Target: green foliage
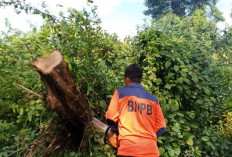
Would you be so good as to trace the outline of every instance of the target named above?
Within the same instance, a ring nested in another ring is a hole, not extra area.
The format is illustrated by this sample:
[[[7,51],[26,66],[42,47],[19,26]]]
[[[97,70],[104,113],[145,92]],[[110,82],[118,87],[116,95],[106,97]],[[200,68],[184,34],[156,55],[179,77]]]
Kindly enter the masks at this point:
[[[52,20],[48,21],[47,25],[43,26],[42,30],[46,30],[46,34],[49,34],[50,43],[51,48],[61,50],[65,57],[65,61],[67,62],[72,75],[75,79],[79,89],[83,90],[84,93],[86,93],[90,106],[95,109],[97,114],[103,118],[104,114],[103,110],[107,109],[106,103],[110,98],[115,88],[122,84],[123,78],[122,72],[124,68],[129,62],[125,59],[129,53],[129,52],[117,38],[117,36],[113,35],[106,34],[99,26],[100,20],[95,15],[95,10],[94,8],[92,17],[86,10],[81,11],[77,11],[74,9],[69,9],[69,14],[66,18],[62,13],[60,13],[61,17],[55,21]]]
[[[155,95],[159,97],[162,108],[167,121],[168,129],[164,137],[159,138],[160,149],[162,156],[177,156],[181,155],[202,156],[213,156],[230,155],[231,142],[222,136],[222,126],[220,121],[215,120],[214,115],[222,114],[224,110],[224,106],[217,103],[228,100],[231,96],[231,90],[226,86],[232,82],[229,80],[223,80],[224,75],[231,77],[231,70],[222,71],[223,68],[219,58],[215,61],[215,54],[219,55],[225,53],[230,53],[230,49],[222,49],[218,47],[218,43],[225,40],[221,36],[217,31],[216,22],[207,20],[207,18],[203,11],[197,10],[192,16],[181,19],[173,14],[169,14],[147,26],[140,31],[134,42],[134,49],[135,61],[142,65],[145,71],[143,84],[145,85],[146,89],[150,91]]]
[[[154,18],[159,18],[163,15],[167,13],[173,13],[181,17],[188,15],[192,15],[195,10],[198,9],[205,9],[206,7],[210,8],[207,10],[210,10],[209,15],[209,16],[213,18],[217,21],[223,21],[224,19],[221,12],[215,6],[217,1],[215,0],[190,0],[186,1],[182,0],[155,0],[157,1],[150,0],[146,0],[145,3],[145,7],[146,5],[148,9],[145,11],[144,12],[145,15],[150,15]]]
[[[44,90],[43,86],[39,78],[39,75],[35,73],[30,62],[32,59],[34,54],[30,52],[30,47],[28,43],[33,38],[29,39],[27,38],[32,34],[23,34],[19,32],[15,32],[14,35],[8,36],[3,34],[4,36],[0,43],[0,49],[1,53],[0,60],[0,74],[1,72],[0,80],[0,84],[1,88],[0,93],[0,104],[1,108],[0,117],[0,124],[1,128],[0,133],[0,149],[1,155],[8,155],[10,154],[14,156],[19,155],[23,150],[27,148],[27,144],[34,140],[38,134],[40,129],[40,126],[45,125],[51,120],[52,114],[46,109],[45,102],[39,97],[23,89],[30,89],[41,94],[41,90]]]
[[[125,59],[129,53],[129,46],[125,46],[118,40],[116,35],[109,35],[102,30],[99,25],[100,21],[95,14],[95,9],[93,9],[91,14],[84,10],[80,11],[73,9],[69,9],[67,16],[60,12],[60,17],[45,16],[46,25],[42,26],[40,31],[34,30],[28,33],[24,33],[10,29],[8,33],[13,35],[1,34],[0,49],[1,53],[0,60],[1,69],[0,84],[0,104],[3,109],[0,112],[0,124],[1,128],[0,137],[0,156],[6,156],[11,155],[16,156],[20,156],[26,152],[30,144],[44,134],[44,130],[53,119],[59,119],[56,114],[47,109],[45,101],[40,98],[46,96],[46,92],[38,74],[33,69],[31,62],[35,57],[44,55],[51,52],[55,49],[61,50],[72,74],[76,81],[78,88],[82,90],[88,100],[90,105],[98,116],[103,120],[105,111],[109,102],[111,95],[116,87],[122,85],[123,78],[122,71],[129,62]],[[82,152],[76,153],[68,149],[64,156],[82,156],[86,154],[86,156],[104,156],[101,152],[105,149],[109,150],[104,155],[112,156],[109,149],[104,147],[102,141],[99,149],[98,147],[99,143],[94,142],[90,145],[93,136],[90,133],[89,137],[91,140],[87,141],[90,146],[90,153]],[[37,146],[42,150],[34,152],[35,157],[48,149]],[[51,153],[52,156],[60,155],[59,151]],[[49,135],[48,139],[52,140]]]
[[[225,136],[231,139],[232,139],[232,112],[229,112],[226,116],[226,122],[224,132],[223,132]]]
[[[34,9],[36,9],[29,4],[25,2],[27,1],[23,0],[24,1],[15,0],[8,0],[10,1],[6,0],[4,0],[0,2],[0,7],[13,6],[16,13],[18,14],[22,12],[23,11],[25,11],[27,13],[33,10]]]
[[[38,30],[34,29],[31,33],[24,33],[10,29],[8,34],[2,34],[0,42],[0,108],[0,156],[21,156],[27,151],[30,144],[38,139],[44,134],[48,135],[45,130],[53,119],[61,119],[46,107],[46,102],[41,98],[46,96],[46,91],[38,75],[30,63],[35,57],[45,55],[56,49],[61,51],[72,75],[75,79],[78,89],[84,94],[97,117],[104,121],[104,115],[110,100],[111,96],[116,88],[123,85],[123,76],[125,67],[130,63],[136,62],[142,65],[144,70],[143,83],[144,87],[159,98],[167,123],[167,132],[157,140],[161,156],[229,156],[231,152],[232,141],[228,136],[224,137],[225,132],[229,133],[230,119],[226,124],[220,119],[226,111],[231,112],[231,73],[231,56],[232,52],[231,37],[232,29],[225,30],[223,35],[218,32],[215,21],[208,18],[202,10],[198,10],[191,16],[187,16],[182,19],[172,14],[167,15],[138,30],[138,34],[133,38],[129,38],[122,42],[118,40],[117,36],[105,33],[99,25],[100,21],[95,13],[95,9],[90,13],[85,10],[79,11],[70,8],[67,14],[61,12],[59,17],[48,16],[44,15],[45,24]],[[102,135],[91,129],[84,133],[84,142],[82,146],[89,149],[65,147],[64,152],[52,151],[51,156],[68,156],[72,157],[87,156],[115,156],[115,151],[108,145],[104,145]],[[39,157],[51,144],[46,142],[45,146],[39,148],[34,155]],[[54,131],[49,138],[55,137],[58,131]],[[63,122],[57,121],[59,125],[55,128],[59,130],[58,126],[62,126]]]

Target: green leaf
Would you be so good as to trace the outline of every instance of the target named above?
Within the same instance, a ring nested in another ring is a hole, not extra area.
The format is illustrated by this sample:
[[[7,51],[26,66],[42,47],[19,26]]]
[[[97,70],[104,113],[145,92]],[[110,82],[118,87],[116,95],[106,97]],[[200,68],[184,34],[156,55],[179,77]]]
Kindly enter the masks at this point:
[[[165,153],[165,149],[163,147],[159,147],[159,151],[160,155],[163,155]]]
[[[93,91],[93,87],[90,85],[88,85],[88,91]]]
[[[100,105],[102,108],[106,108],[106,102],[103,100],[100,101]]]
[[[23,115],[24,111],[24,109],[22,108],[20,108],[19,113],[19,115]]]
[[[190,64],[189,63],[188,67],[191,71],[193,68],[194,67]]]
[[[156,84],[159,85],[163,82],[162,81],[159,77],[156,81]]]
[[[168,154],[171,156],[174,156],[174,150],[172,149],[170,150],[168,150]]]
[[[174,148],[174,151],[175,155],[179,155],[180,153],[180,147],[176,147],[178,148]]]
[[[198,83],[196,86],[200,91],[202,88]]]
[[[192,128],[196,128],[194,129],[198,128],[198,125],[196,124],[190,124],[191,129]]]
[[[189,70],[187,68],[183,68],[185,69],[182,69],[182,71],[187,73]]]
[[[169,157],[168,153],[166,152],[162,155],[165,157]]]
[[[94,104],[90,102],[89,105],[91,108],[95,108],[95,105]]]
[[[187,73],[183,71],[182,70],[181,74],[183,77],[187,77]]]
[[[204,141],[209,141],[209,137],[207,136],[203,136],[202,139]]]
[[[186,90],[186,93],[189,95],[191,95],[191,90]]]
[[[190,79],[184,78],[184,82],[185,82],[190,85],[191,84],[189,80]]]
[[[90,92],[94,90],[92,86],[90,85],[88,85],[87,95],[89,95]]]
[[[179,79],[178,77],[178,81],[181,85],[182,84],[184,79],[185,78],[181,77]]]
[[[198,83],[198,78],[196,74],[193,74],[192,76],[192,80],[196,83]]]
[[[174,113],[174,111],[178,111],[179,110],[179,106],[175,105],[172,105],[171,109]]]
[[[174,78],[172,77],[176,74],[169,72],[168,74],[168,78]]]
[[[192,129],[188,126],[185,126],[184,129],[184,131],[190,131]]]
[[[174,69],[176,72],[179,70],[179,67],[176,65],[175,64]]]
[[[32,117],[34,110],[35,109],[31,110],[28,114],[28,120],[31,121],[32,119]]]
[[[195,113],[194,112],[190,112],[189,115],[190,118],[193,119],[195,118]]]
[[[163,93],[163,95],[168,95],[169,93],[168,89],[167,91],[166,89]]]
[[[189,137],[187,141],[186,139],[186,143],[191,146],[193,145],[193,140],[190,138]]]
[[[213,97],[210,97],[210,100],[215,103],[216,101],[217,100]]]
[[[165,64],[165,68],[167,69],[171,64],[170,60],[169,62],[168,60]]]
[[[202,103],[203,105],[203,100],[199,99],[196,101],[196,103],[201,105]]]
[[[209,94],[211,93],[209,89],[206,89],[205,92],[207,95],[211,95]]]
[[[173,131],[177,133],[180,132],[180,127],[178,123],[174,123],[174,124],[171,128]]]
[[[170,90],[171,89],[173,85],[171,84],[166,84],[165,87],[166,88]]]
[[[172,150],[172,149],[171,145],[167,144],[163,146],[166,148],[164,149],[168,150]]]
[[[183,87],[185,90],[189,90],[189,86],[185,85],[183,85]]]
[[[177,87],[182,93],[183,89],[181,86],[177,86]]]

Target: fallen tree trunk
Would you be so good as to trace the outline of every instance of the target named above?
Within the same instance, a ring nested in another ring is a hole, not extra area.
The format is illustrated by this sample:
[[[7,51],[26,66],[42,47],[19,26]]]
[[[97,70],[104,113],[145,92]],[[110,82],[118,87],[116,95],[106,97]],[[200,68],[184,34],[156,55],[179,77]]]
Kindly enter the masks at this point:
[[[80,91],[77,91],[74,79],[72,78],[67,65],[63,60],[63,56],[60,51],[55,51],[47,56],[41,57],[37,57],[32,63],[39,73],[41,78],[45,85],[48,93],[46,100],[47,100],[47,105],[52,109],[56,110],[60,114],[67,120],[77,128],[82,128],[86,126],[92,120],[93,114],[86,100],[83,96]]]

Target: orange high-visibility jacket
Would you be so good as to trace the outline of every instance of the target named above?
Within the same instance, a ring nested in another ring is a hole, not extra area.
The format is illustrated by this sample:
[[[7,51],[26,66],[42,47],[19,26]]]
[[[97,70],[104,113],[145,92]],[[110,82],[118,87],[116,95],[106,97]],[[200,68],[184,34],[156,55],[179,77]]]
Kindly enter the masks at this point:
[[[157,136],[159,136],[165,131],[166,127],[166,123],[160,106],[157,98],[143,88],[140,84],[133,83],[128,86],[122,87],[115,90],[106,114],[106,121],[112,121],[118,123],[119,133],[119,146],[117,155],[139,157],[154,157],[159,156],[159,151],[157,145]]]

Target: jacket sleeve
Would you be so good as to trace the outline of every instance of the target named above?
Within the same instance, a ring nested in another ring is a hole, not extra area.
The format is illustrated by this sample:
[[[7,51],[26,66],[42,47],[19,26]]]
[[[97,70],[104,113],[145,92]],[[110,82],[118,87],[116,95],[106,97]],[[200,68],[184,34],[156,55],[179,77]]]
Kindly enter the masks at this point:
[[[156,117],[155,116],[156,131],[157,137],[161,136],[165,131],[166,129],[166,124],[165,119],[160,105],[159,102],[156,106],[156,115],[155,113]]]
[[[106,122],[110,125],[116,125],[117,121],[118,121],[119,113],[119,96],[117,91],[116,89],[111,99],[109,106],[105,115],[106,119]]]

